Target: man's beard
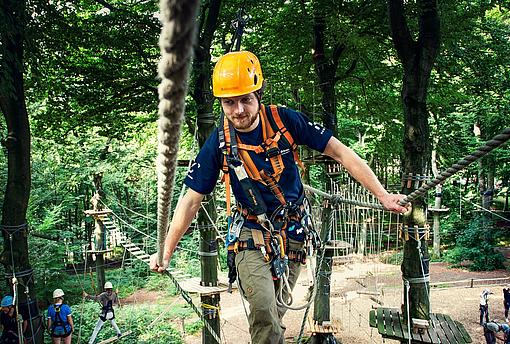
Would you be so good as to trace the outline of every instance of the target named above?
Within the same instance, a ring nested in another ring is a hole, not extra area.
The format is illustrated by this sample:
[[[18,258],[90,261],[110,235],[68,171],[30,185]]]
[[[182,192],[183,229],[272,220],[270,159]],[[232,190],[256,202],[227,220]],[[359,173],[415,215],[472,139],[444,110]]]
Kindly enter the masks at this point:
[[[253,114],[247,113],[243,113],[241,116],[237,115],[233,117],[232,123],[235,129],[240,130],[245,130],[250,128],[256,120],[258,115],[257,113]],[[238,118],[241,117],[241,119]]]

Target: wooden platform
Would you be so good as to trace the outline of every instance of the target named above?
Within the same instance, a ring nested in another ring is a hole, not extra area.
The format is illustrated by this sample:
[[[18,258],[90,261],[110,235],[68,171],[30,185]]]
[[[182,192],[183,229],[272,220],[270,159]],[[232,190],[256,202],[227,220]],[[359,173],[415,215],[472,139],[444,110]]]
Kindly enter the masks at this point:
[[[472,343],[472,340],[462,324],[452,319],[448,315],[433,313],[431,316],[430,327],[422,333],[413,333],[411,328],[412,343],[428,343],[457,344]],[[404,321],[403,317],[399,310],[394,308],[386,308],[381,307],[370,311],[370,326],[378,329],[378,331],[384,338],[402,341],[409,341],[408,328]]]
[[[195,278],[190,278],[180,281],[179,282],[181,288],[189,293],[198,293],[201,295],[213,294],[227,291],[228,287],[228,282],[223,281],[219,280],[218,282],[218,286],[204,286],[200,285],[200,277],[193,277]]]
[[[109,209],[104,209],[102,210],[86,210],[84,211],[85,215],[90,216],[98,216],[111,214],[113,212]]]
[[[310,331],[312,335],[319,334],[333,334],[337,333],[340,326],[336,320],[334,320],[330,322],[323,322],[323,324],[317,324],[313,319],[313,317],[309,316],[307,320],[308,320],[308,324],[309,330]]]

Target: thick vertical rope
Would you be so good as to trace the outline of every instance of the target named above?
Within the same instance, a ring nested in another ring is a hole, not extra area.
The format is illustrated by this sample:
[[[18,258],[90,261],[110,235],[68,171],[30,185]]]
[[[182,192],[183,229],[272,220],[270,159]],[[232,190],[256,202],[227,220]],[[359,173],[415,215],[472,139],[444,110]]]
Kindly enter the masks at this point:
[[[160,37],[161,60],[158,66],[158,70],[161,81],[158,89],[160,102],[159,104],[158,156],[156,161],[158,177],[158,260],[161,265],[166,234],[169,222],[169,212],[175,173],[176,161],[181,124],[183,119],[189,66],[191,61],[192,47],[195,36],[195,24],[199,1],[195,0],[160,0],[160,7],[161,20],[163,25]],[[200,317],[206,327],[218,344],[222,342],[219,336],[207,322],[200,311],[193,303],[188,293],[182,289],[177,281],[169,272],[165,271],[183,297]]]
[[[161,53],[161,59],[158,66],[158,71],[161,82],[158,89],[159,93],[159,109],[158,154],[156,163],[158,178],[158,257],[161,264],[164,242],[169,222],[169,211],[175,174],[175,170],[181,124],[184,116],[185,99],[187,88],[188,71],[191,60],[193,40],[195,36],[196,16],[199,2],[195,0],[160,0],[160,14],[163,25],[159,42]]]

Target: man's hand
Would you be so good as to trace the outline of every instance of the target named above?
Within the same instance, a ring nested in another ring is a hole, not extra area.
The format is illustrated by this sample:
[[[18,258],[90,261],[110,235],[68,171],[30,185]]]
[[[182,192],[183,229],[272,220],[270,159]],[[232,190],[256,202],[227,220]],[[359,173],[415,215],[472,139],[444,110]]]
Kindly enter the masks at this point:
[[[400,206],[399,201],[405,198],[405,195],[399,194],[392,194],[388,193],[381,197],[379,200],[385,209],[391,211],[395,213],[403,214],[410,210],[410,203],[409,203],[405,206]]]
[[[158,254],[157,252],[153,254],[152,254],[150,258],[150,269],[153,271],[158,272],[160,273],[164,271],[168,268],[171,256],[172,255],[166,254],[164,254],[162,263],[163,264],[159,265],[158,260]]]
[[[84,290],[82,294],[84,296],[82,297],[87,297],[88,295]]]

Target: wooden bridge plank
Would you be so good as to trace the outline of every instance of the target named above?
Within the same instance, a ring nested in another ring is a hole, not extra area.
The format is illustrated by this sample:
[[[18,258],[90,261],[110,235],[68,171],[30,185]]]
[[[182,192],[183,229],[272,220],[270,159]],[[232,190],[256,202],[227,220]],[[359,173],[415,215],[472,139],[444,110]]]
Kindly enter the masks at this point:
[[[443,315],[446,320],[453,335],[457,343],[462,343],[460,344],[466,343],[470,343],[464,337],[464,333],[462,332],[458,326],[459,323],[455,321],[448,315]]]
[[[382,307],[378,307],[377,310],[377,325],[378,331],[382,336],[386,335],[386,331],[385,324],[383,308]]]
[[[432,314],[431,317],[430,322],[430,326],[431,326],[427,331],[428,336],[429,336],[431,344],[432,343],[439,343],[440,340],[436,330],[436,327],[434,323],[435,319],[434,318],[434,314]]]
[[[377,326],[376,311],[374,310],[370,310],[369,315],[369,323],[370,327],[375,327]]]
[[[458,322],[459,321],[454,321],[459,331],[462,335],[463,338],[466,343],[472,343],[472,340],[468,333],[465,329],[462,323]]]
[[[391,309],[387,308],[383,308],[384,319],[386,332],[390,337],[394,337],[393,320],[391,316]]]
[[[402,327],[402,323],[400,317],[400,315],[397,309],[391,309],[390,312],[392,319],[393,331],[396,337],[398,338],[402,338],[403,336]]]
[[[119,337],[115,336],[108,339],[102,341],[97,344],[105,344],[112,343],[118,340],[131,334],[132,332],[133,331],[129,330],[125,332]]]
[[[453,335],[445,318],[443,314],[437,314],[437,317],[440,321],[442,332],[443,334],[444,332],[444,336],[447,341],[445,342],[448,343],[457,344]]]
[[[444,332],[443,327],[443,320],[439,317],[437,316],[441,314],[432,314],[432,318],[434,319],[433,323],[434,325],[435,331],[438,336],[441,343],[445,343],[448,344],[449,342]]]

